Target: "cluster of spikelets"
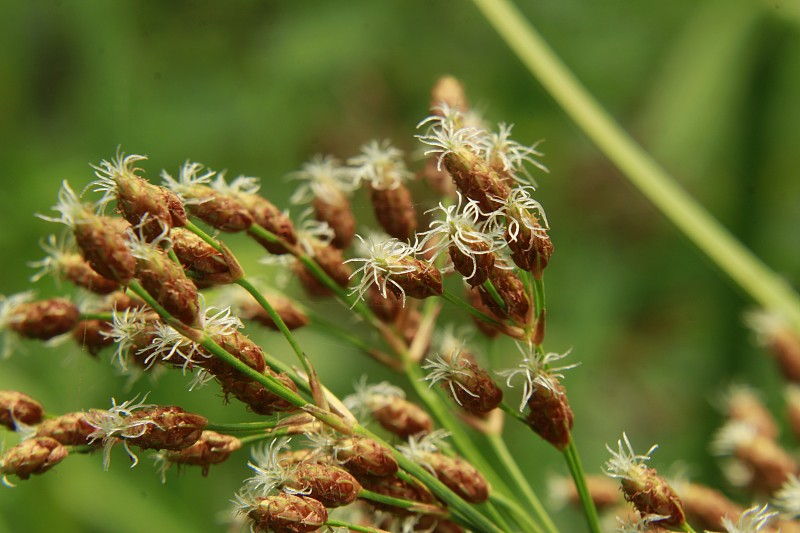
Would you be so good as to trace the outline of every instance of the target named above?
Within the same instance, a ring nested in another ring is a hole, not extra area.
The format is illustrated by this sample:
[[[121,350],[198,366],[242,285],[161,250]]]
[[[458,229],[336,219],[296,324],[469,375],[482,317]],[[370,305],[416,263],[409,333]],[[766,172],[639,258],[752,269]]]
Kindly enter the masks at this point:
[[[97,179],[79,195],[64,181],[52,216],[41,217],[68,227],[64,235],[48,237],[34,282],[50,274],[75,285],[93,296],[36,300],[31,292],[0,299],[3,358],[11,354],[19,337],[52,341],[72,338],[94,356],[107,349],[115,365],[131,375],[154,374],[173,368],[191,375],[190,389],[215,382],[227,400],[234,397],[264,421],[249,424],[214,425],[201,415],[132,399],[106,408],[48,416],[38,402],[19,391],[0,391],[0,423],[20,434],[21,441],[0,456],[0,472],[6,485],[45,472],[71,454],[102,450],[106,469],[114,447],[120,443],[136,464],[138,450],[153,450],[164,481],[171,466],[200,466],[203,474],[249,443],[258,442],[251,450],[253,474],[235,494],[236,516],[253,531],[300,532],[356,527],[361,531],[502,531],[476,504],[514,499],[510,482],[501,475],[480,471],[463,456],[463,440],[451,450],[445,430],[463,423],[487,435],[499,435],[505,411],[569,457],[577,457],[571,434],[574,418],[563,383],[564,354],[545,351],[543,275],[554,251],[544,210],[535,198],[529,169],[546,170],[536,149],[511,140],[511,126],[500,124],[494,132],[468,106],[459,83],[444,77],[435,87],[429,116],[419,124],[424,163],[416,174],[407,167],[403,153],[386,141],[369,143],[345,162],[330,156],[316,156],[289,177],[299,184],[291,202],[308,206],[298,221],[259,194],[259,180],[244,175],[231,180],[194,162],[185,162],[176,177],[162,171],[162,186],[149,182],[137,166],[145,157],[121,154],[94,167]],[[336,298],[373,333],[361,336],[339,329],[334,335],[409,378],[426,407],[414,403],[395,384],[359,382],[353,395],[340,400],[324,387],[291,330],[317,324],[328,331],[338,327],[276,290],[260,292],[218,234],[244,233],[270,253],[268,264],[280,264],[314,298]],[[650,454],[635,455],[626,436],[607,463],[608,474],[620,481],[622,492],[593,478],[583,482],[584,508],[614,506],[622,494],[635,509],[619,531],[687,530],[689,522],[734,533],[763,531],[773,514],[765,508],[714,507],[704,515],[693,506],[689,490],[676,489],[645,464]],[[463,331],[435,327],[441,298],[464,309],[485,336],[507,335],[516,341],[522,356],[517,367],[496,371],[486,368],[465,341]],[[768,465],[755,465],[756,452],[740,452],[738,442],[719,446],[749,468],[748,486],[774,495],[786,509],[798,509],[796,466],[787,459],[765,488]],[[302,370],[276,360],[243,332],[244,320],[281,331],[298,357]],[[365,188],[380,230],[361,234],[351,204],[352,194]],[[518,408],[505,405],[497,377],[523,388]],[[411,196],[424,180],[437,197],[430,209],[419,212],[420,200]],[[699,502],[723,502],[722,495],[693,485]],[[449,400],[458,417],[443,411],[434,384]],[[506,516],[519,524],[530,524],[516,505]],[[382,427],[384,439],[361,425],[370,423]],[[101,195],[93,203],[84,198],[90,191]],[[380,340],[373,345],[366,341],[376,331]],[[197,221],[216,232],[209,236]]]
[[[253,451],[253,476],[235,496],[237,509],[255,531],[312,531],[328,525],[328,510],[366,501],[370,512],[360,519],[388,529],[461,531],[441,490],[473,505],[488,500],[491,486],[476,468],[453,452],[425,409],[405,399],[403,390],[389,383],[360,383],[353,395],[340,402],[322,387],[307,358],[302,358],[304,372],[278,363],[244,333],[242,320],[254,321],[285,333],[310,324],[309,311],[277,291],[263,295],[251,284],[232,251],[215,235],[208,235],[194,220],[222,233],[246,233],[271,254],[272,262],[287,266],[311,297],[336,297],[380,331],[384,343],[364,351],[396,370],[408,364],[428,370],[427,387],[438,383],[473,427],[497,431],[503,391],[462,340],[449,333],[432,344],[433,324],[423,325],[422,298],[446,296],[443,276],[458,272],[467,298],[459,300],[487,335],[507,334],[519,340],[524,360],[506,375],[510,382],[520,375],[524,383],[523,411],[530,407],[529,425],[560,449],[567,445],[573,417],[553,362],[561,356],[541,353],[545,311],[536,309],[531,280],[540,280],[553,250],[544,210],[532,196],[525,163],[543,169],[536,150],[510,140],[511,127],[501,124],[495,134],[467,107],[459,85],[448,77],[436,86],[431,116],[421,122],[419,139],[427,149],[425,168],[415,175],[408,169],[402,152],[387,142],[370,142],[345,162],[318,155],[289,177],[300,184],[292,203],[310,205],[298,222],[259,194],[258,179],[242,176],[231,180],[194,162],[184,163],[176,177],[162,171],[162,185],[149,182],[138,167],[144,156],[122,154],[94,166],[97,179],[79,195],[64,181],[50,220],[67,226],[64,234],[47,238],[35,281],[52,274],[93,296],[36,300],[32,292],[2,298],[0,308],[4,358],[13,352],[19,337],[55,341],[72,338],[94,356],[108,348],[117,367],[133,375],[175,368],[192,375],[191,388],[215,381],[226,398],[235,398],[266,419],[269,429],[242,437],[210,430],[206,418],[176,406],[151,405],[132,399],[106,408],[45,417],[43,406],[18,390],[0,393],[1,423],[20,434],[22,442],[4,452],[0,464],[5,484],[45,472],[72,453],[88,453],[102,448],[107,469],[113,447],[120,443],[136,463],[138,450],[155,450],[164,477],[171,465],[200,465],[204,474],[248,442],[269,439],[272,443]],[[366,188],[380,232],[359,235],[349,197],[359,188]],[[409,184],[424,177],[442,202],[419,214]],[[359,420],[376,422],[393,438],[394,446],[355,431]],[[414,476],[397,464],[404,458],[418,465],[445,488]],[[215,290],[218,306],[208,305],[202,289],[239,284],[251,293]],[[303,435],[291,448],[281,435]],[[428,230],[419,231],[420,219],[429,219]]]

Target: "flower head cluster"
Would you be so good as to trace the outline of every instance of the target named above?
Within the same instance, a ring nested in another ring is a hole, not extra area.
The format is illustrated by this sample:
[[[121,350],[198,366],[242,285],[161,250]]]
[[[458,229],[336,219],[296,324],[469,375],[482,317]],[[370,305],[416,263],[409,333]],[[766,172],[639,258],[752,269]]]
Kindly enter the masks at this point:
[[[481,155],[494,166],[498,167],[504,172],[512,175],[520,170],[529,180],[531,176],[525,167],[525,162],[533,165],[543,171],[548,173],[548,168],[535,158],[543,156],[536,148],[541,141],[537,142],[532,146],[525,146],[509,138],[514,124],[499,123],[497,132],[489,133],[481,138],[480,143]]]
[[[332,156],[317,154],[302,166],[300,170],[289,174],[288,177],[302,182],[291,197],[290,201],[295,204],[306,203],[316,198],[326,202],[330,202],[352,192],[356,186],[351,169],[342,165],[340,161]]]
[[[491,215],[496,217],[500,212],[506,216],[506,230],[510,240],[515,241],[519,238],[520,232],[526,230],[531,232],[534,236],[542,238],[546,236],[549,225],[542,205],[532,197],[533,187],[525,186],[512,188],[509,195],[503,202],[503,207]]]
[[[392,146],[388,139],[381,142],[373,141],[361,147],[361,154],[351,158],[347,161],[350,166],[354,183],[358,184],[365,181],[369,182],[374,189],[385,190],[395,189],[410,179],[413,175],[407,168],[403,158],[403,152]]]
[[[427,359],[422,368],[429,371],[424,379],[429,382],[429,387],[440,382],[444,382],[449,388],[452,395],[455,400],[459,405],[463,405],[459,390],[463,393],[474,398],[479,396],[463,383],[465,379],[471,382],[475,379],[475,374],[474,365],[470,365],[466,359],[462,358],[462,352],[463,348],[459,348],[443,358],[442,354],[437,354],[432,358]]]
[[[525,345],[518,343],[517,346],[523,354],[523,358],[516,368],[499,371],[498,375],[506,377],[508,387],[512,386],[511,382],[518,375],[523,376],[523,393],[520,405],[520,412],[524,409],[533,394],[538,387],[555,390],[558,384],[558,380],[564,377],[561,372],[577,367],[579,363],[556,367],[551,365],[569,355],[569,351],[563,354],[553,353],[540,353],[533,349],[533,345]]]
[[[100,438],[104,447],[103,464],[105,469],[108,469],[110,462],[110,452],[113,446],[122,440],[125,448],[134,465],[138,464],[138,458],[128,446],[127,439],[140,437],[151,427],[158,427],[157,423],[147,416],[134,416],[135,411],[155,406],[151,404],[145,404],[146,395],[141,402],[136,403],[137,397],[117,405],[116,400],[112,397],[112,407],[107,410],[91,410],[86,414],[85,419],[88,424],[95,428],[86,438],[92,443]]]

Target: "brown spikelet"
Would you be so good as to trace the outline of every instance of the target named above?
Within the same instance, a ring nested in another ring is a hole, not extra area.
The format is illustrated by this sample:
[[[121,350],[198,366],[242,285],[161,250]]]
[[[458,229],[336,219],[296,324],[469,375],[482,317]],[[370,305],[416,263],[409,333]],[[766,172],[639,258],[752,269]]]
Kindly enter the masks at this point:
[[[90,445],[88,437],[96,428],[87,422],[85,412],[71,412],[57,417],[48,419],[42,422],[36,429],[35,437],[48,437],[54,439],[64,445]],[[90,444],[96,446],[103,445],[99,439]]]
[[[374,419],[386,430],[404,439],[422,433],[429,433],[434,426],[431,417],[419,406],[402,398],[392,397],[370,411]]]
[[[639,479],[633,480],[626,478],[621,479],[622,490],[626,500],[630,502],[642,516],[659,515],[665,518],[653,520],[653,524],[673,527],[677,528],[686,523],[686,518],[680,498],[665,480],[657,474],[655,470],[650,468],[644,468]]]
[[[13,309],[8,324],[8,328],[27,338],[46,340],[71,331],[78,323],[80,312],[75,304],[63,297],[32,302],[21,303]]]
[[[476,201],[483,212],[488,213],[493,212],[501,206],[501,202],[509,196],[510,190],[509,184],[489,166],[488,162],[478,156],[474,155],[468,160],[461,159],[453,154],[446,154],[442,160],[458,189],[463,195]]]
[[[416,215],[410,193],[406,185],[400,184],[394,188],[377,188],[371,185],[369,186],[370,198],[373,206],[376,219],[387,234],[402,241],[407,241],[413,236],[417,226]]]
[[[77,286],[88,290],[97,294],[109,294],[119,289],[120,283],[112,279],[105,278],[95,271],[83,257],[77,254],[64,256],[59,259],[61,276]]]
[[[143,234],[148,241],[154,240],[167,228],[185,225],[187,219],[182,203],[174,193],[163,187],[151,184],[145,179],[126,172],[124,178],[116,179],[117,205],[117,210],[130,224],[140,226]]]
[[[464,410],[471,414],[480,416],[487,414],[499,406],[502,401],[503,391],[496,385],[487,371],[478,365],[472,355],[463,351],[457,351],[447,356],[443,356],[422,366],[432,370],[428,377],[433,382],[438,382]]]
[[[161,305],[171,314],[185,324],[194,326],[199,320],[199,302],[197,286],[188,278],[181,267],[162,252],[158,252],[148,255],[147,259],[137,259],[137,276],[143,288]]]
[[[490,274],[489,279],[505,305],[505,310],[495,301],[491,294],[482,287],[477,288],[484,304],[497,316],[501,318],[509,318],[521,325],[529,323],[532,311],[531,303],[524,285],[514,271],[495,267]]]
[[[200,466],[202,470],[202,475],[207,476],[211,464],[223,463],[235,451],[241,448],[241,441],[235,437],[205,430],[197,441],[189,447],[179,450],[165,452],[164,457],[169,463]]]
[[[106,321],[97,319],[80,321],[72,331],[72,337],[80,346],[88,351],[93,356],[97,356],[102,349],[106,347],[114,344],[114,340],[109,335],[112,329],[112,324]]]
[[[263,349],[249,338],[248,336],[238,331],[234,331],[224,335],[213,335],[212,339],[225,350],[254,370],[258,372],[263,372],[266,367],[266,361]],[[237,372],[217,359],[213,357],[204,362],[204,367],[216,375],[224,373]]]
[[[75,240],[83,256],[94,270],[103,277],[114,280],[125,286],[135,276],[136,268],[136,261],[127,246],[125,236],[129,224],[121,218],[96,216],[75,225],[74,230]]]
[[[489,487],[487,481],[477,469],[459,457],[452,457],[439,453],[427,453],[424,458],[425,464],[431,467],[438,479],[467,502],[474,503],[481,503],[487,500],[489,496]]]
[[[239,268],[231,268],[230,258],[207,243],[199,236],[183,228],[176,228],[171,232],[172,248],[181,264],[196,286],[203,288],[219,284],[228,284],[235,281],[235,274]]]
[[[189,212],[209,225],[221,231],[232,233],[245,231],[253,225],[253,217],[243,203],[232,196],[221,193],[209,187],[197,185],[183,195],[196,201],[186,205]]]
[[[268,200],[256,194],[240,194],[236,196],[247,209],[252,218],[254,223],[272,233],[290,245],[294,245],[298,242],[294,226],[290,218]],[[288,253],[287,249],[282,244],[270,241],[262,237],[255,232],[249,231],[250,236],[260,244],[269,252],[276,255]]]
[[[440,272],[432,263],[409,257],[401,259],[400,263],[414,267],[414,270],[401,274],[393,274],[391,278],[397,285],[388,282],[385,286],[399,298],[405,296],[418,299],[423,299],[428,297],[441,295],[443,291],[442,277]]]
[[[511,252],[511,257],[515,264],[523,270],[531,272],[536,279],[541,279],[543,271],[548,264],[554,250],[553,244],[549,236],[544,230],[540,232],[531,230],[525,223],[519,223],[517,233],[512,235],[507,228],[504,237]],[[532,214],[524,213],[529,218],[533,218],[532,224],[538,228],[542,228]]]
[[[374,285],[371,285],[366,293],[365,301],[370,310],[383,322],[392,323],[398,318],[403,308],[403,303],[401,299],[396,296],[393,292],[387,290],[385,298],[381,293],[380,289]]]
[[[350,472],[358,476],[388,476],[398,472],[398,464],[389,449],[369,438],[358,436],[341,439],[335,446],[335,459]]]
[[[730,419],[743,422],[754,428],[758,433],[766,437],[774,439],[779,435],[779,429],[772,415],[752,390],[744,387],[734,387],[729,392],[726,399],[725,406],[726,413]]]
[[[244,403],[255,413],[263,415],[270,415],[282,411],[287,411],[296,409],[291,403],[272,392],[259,383],[234,371],[230,371],[223,374],[216,374],[217,379],[220,383],[225,394],[231,394]],[[277,373],[266,367],[262,373],[275,377],[282,385],[297,393],[297,385],[284,373]]]
[[[313,498],[283,493],[257,499],[257,506],[249,511],[248,515],[253,521],[254,530],[259,532],[288,533],[308,533],[317,530],[322,527],[327,520],[328,514],[323,504]]]
[[[137,309],[146,307],[145,302],[136,297],[127,294],[121,291],[117,291],[110,294],[109,295],[106,300],[106,307],[110,309],[115,309],[118,311],[123,311],[127,309]]]
[[[529,412],[526,418],[530,426],[537,434],[560,450],[564,450],[569,445],[571,438],[571,433],[574,417],[563,386],[554,377],[551,381],[552,387],[539,386],[535,388],[528,402]]]
[[[203,430],[208,423],[206,418],[200,415],[187,412],[178,406],[158,406],[134,412],[130,417],[131,422],[141,419],[151,420],[152,424],[146,425],[144,431],[141,435],[126,439],[131,443],[143,449],[156,449],[179,450],[189,447],[199,439]]]
[[[343,193],[329,198],[325,198],[315,197],[312,203],[314,211],[314,215],[317,220],[325,222],[334,230],[334,236],[331,245],[339,249],[347,249],[351,244],[355,235],[356,221],[349,201]]]
[[[4,476],[15,475],[21,479],[26,480],[32,475],[42,474],[63,460],[69,453],[67,448],[53,439],[45,437],[26,440],[7,450],[0,458],[0,471]]]
[[[300,462],[292,472],[292,480],[285,485],[296,490],[310,490],[309,496],[319,501],[327,508],[337,507],[347,505],[354,502],[362,488],[358,480],[345,470],[339,467],[329,464],[309,462]]]
[[[40,403],[29,396],[17,391],[9,390],[0,390],[0,424],[14,431],[18,422],[27,425],[39,424],[43,416],[43,409]]]
[[[448,252],[451,260],[456,271],[463,275],[466,282],[474,287],[479,286],[488,280],[491,273],[494,268],[495,260],[495,254],[491,252],[488,244],[481,241],[463,242],[463,244],[470,248],[472,253],[466,254],[458,248],[455,244],[451,244],[448,248]]]

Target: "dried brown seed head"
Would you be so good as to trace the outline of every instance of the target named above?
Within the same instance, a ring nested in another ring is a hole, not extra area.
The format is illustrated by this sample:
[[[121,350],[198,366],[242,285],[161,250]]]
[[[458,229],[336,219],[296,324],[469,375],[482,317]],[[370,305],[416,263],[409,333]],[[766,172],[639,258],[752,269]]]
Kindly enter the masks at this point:
[[[441,383],[442,386],[464,410],[475,415],[485,415],[499,406],[503,397],[502,391],[494,382],[487,371],[476,364],[473,358],[460,349],[449,354],[438,355],[426,362],[422,367],[430,371],[426,377],[430,384]]]
[[[235,437],[205,430],[197,441],[189,447],[179,450],[165,450],[158,456],[164,463],[162,474],[173,464],[186,465],[201,466],[203,476],[207,476],[210,465],[224,462],[235,451],[241,448],[241,441]]]
[[[64,298],[54,298],[52,299],[21,303],[8,311],[8,316],[4,321],[8,328],[24,337],[45,340],[70,332],[78,323],[80,312],[77,306],[69,300]]]
[[[533,308],[524,285],[514,271],[495,266],[488,277],[505,306],[505,309],[498,304],[490,293],[483,287],[477,287],[483,303],[497,316],[501,318],[509,318],[521,325],[529,324]]]
[[[254,530],[259,532],[288,533],[306,533],[315,531],[322,527],[327,520],[328,516],[327,511],[322,503],[312,498],[284,493],[279,493],[271,496],[258,497],[255,504],[248,513],[253,522]]]
[[[65,279],[78,286],[98,294],[110,294],[119,288],[119,283],[114,280],[105,278],[96,272],[83,257],[79,254],[71,237],[59,238],[51,234],[46,241],[41,243],[42,248],[48,255],[41,260],[30,263],[30,266],[41,269],[30,280],[36,281],[51,273],[58,279]]]
[[[17,423],[28,425],[38,424],[42,419],[43,415],[43,409],[40,403],[29,396],[20,392],[11,390],[0,390],[0,424],[7,427],[15,431]]]
[[[0,458],[0,472],[4,477],[14,475],[24,480],[33,475],[42,474],[63,460],[69,453],[67,448],[53,439],[45,437],[26,440],[7,450]]]
[[[526,420],[530,426],[537,434],[560,450],[565,450],[571,440],[571,431],[574,420],[574,416],[568,401],[564,387],[554,378],[552,387],[537,387],[531,395],[527,403],[529,410]]]
[[[398,464],[390,450],[372,439],[360,436],[353,436],[338,441],[334,447],[334,457],[342,466],[355,475],[382,476],[392,475],[398,471]]]
[[[362,487],[355,477],[342,468],[329,464],[309,462],[300,462],[292,472],[292,480],[284,484],[288,488],[301,491],[308,490],[308,496],[319,501],[327,508],[337,507],[347,505],[355,501]]]
[[[93,356],[97,356],[103,348],[113,345],[114,341],[111,336],[112,324],[106,321],[97,319],[80,321],[72,331],[72,336],[78,344],[89,352]]]
[[[200,437],[207,423],[207,419],[200,415],[187,412],[178,406],[160,406],[147,408],[137,411],[130,416],[130,422],[135,423],[140,420],[149,421],[141,435],[128,437],[129,442],[143,449],[156,449],[181,450],[194,444]]]
[[[412,238],[417,227],[416,214],[410,192],[407,187],[401,184],[395,188],[387,189],[377,188],[371,185],[369,190],[375,216],[380,225],[387,234],[401,240],[406,241]]]

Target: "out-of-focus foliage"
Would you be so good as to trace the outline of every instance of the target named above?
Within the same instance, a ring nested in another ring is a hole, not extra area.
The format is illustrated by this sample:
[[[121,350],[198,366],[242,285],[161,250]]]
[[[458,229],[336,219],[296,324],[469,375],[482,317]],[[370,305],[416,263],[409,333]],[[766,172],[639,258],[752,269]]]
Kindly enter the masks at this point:
[[[0,294],[26,290],[31,272],[25,263],[42,257],[36,241],[59,228],[32,216],[50,210],[62,178],[81,188],[92,178],[90,164],[112,156],[117,148],[149,155],[145,174],[156,182],[161,167],[173,171],[189,157],[213,168],[262,177],[264,194],[284,207],[292,189],[282,177],[318,151],[348,157],[369,139],[390,137],[407,151],[415,153],[414,126],[426,114],[431,84],[445,72],[463,79],[474,103],[492,121],[515,122],[514,137],[525,144],[544,138],[550,175],[539,177],[539,198],[548,211],[556,252],[548,271],[548,349],[571,352],[583,364],[565,380],[576,415],[576,438],[588,470],[596,473],[605,456],[604,443],[615,441],[624,429],[638,447],[662,443],[654,463],[665,471],[674,460],[683,460],[696,480],[718,483],[718,469],[708,457],[707,444],[718,419],[709,402],[727,382],[745,381],[766,389],[776,382],[774,367],[753,345],[739,318],[748,303],[628,185],[553,103],[468,2],[437,1],[267,2],[8,1],[3,9],[0,83]],[[800,144],[800,17],[789,1],[770,0],[564,1],[518,3],[586,86],[676,177],[757,254],[795,285],[800,281]],[[48,474],[0,495],[0,532],[217,531],[216,521],[246,473],[244,452],[203,480],[196,470],[170,476],[164,487],[147,461],[129,471],[124,454],[114,454],[110,472],[102,472],[100,457],[71,457]],[[0,363],[0,389],[17,388],[37,398],[53,413],[109,404],[111,394],[120,398],[126,380],[68,345],[53,349],[27,342],[24,352]],[[154,389],[150,401],[181,404],[223,422],[249,417],[239,405],[224,406],[213,390],[185,393],[186,378],[173,374],[155,385],[140,381],[133,392]],[[356,377],[339,369],[357,365],[379,373],[356,355],[311,333],[300,335],[324,382],[344,394]],[[560,457],[524,428],[508,427],[510,447],[533,483],[541,489],[548,474],[564,471]],[[494,356],[495,366],[512,366],[517,354],[511,343],[479,344]],[[256,275],[256,248],[236,239],[235,248]],[[258,335],[272,353],[288,354],[285,343],[275,334]],[[59,291],[49,279],[37,284],[44,295]],[[769,405],[781,408],[778,390],[766,394]],[[568,531],[577,523],[566,513],[557,517]],[[358,214],[369,216],[362,196]],[[467,320],[462,313],[452,310],[452,320]],[[7,446],[16,438],[4,432]]]

